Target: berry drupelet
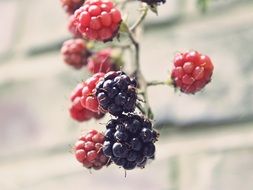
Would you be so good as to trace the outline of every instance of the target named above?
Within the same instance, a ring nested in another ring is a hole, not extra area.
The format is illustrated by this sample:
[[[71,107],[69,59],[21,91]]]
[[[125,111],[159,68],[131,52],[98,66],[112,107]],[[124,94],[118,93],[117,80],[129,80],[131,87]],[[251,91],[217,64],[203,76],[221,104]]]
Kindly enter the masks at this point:
[[[155,147],[154,142],[157,141],[158,133],[153,129],[150,120],[146,119],[141,116],[133,114],[129,114],[127,115],[122,115],[116,119],[110,120],[106,126],[105,139],[103,146],[103,151],[106,156],[110,157],[111,161],[113,161],[116,165],[121,166],[125,169],[128,170],[134,169],[136,167],[144,168],[148,159],[153,159],[155,152]]]
[[[63,45],[61,49],[61,53],[63,57],[65,63],[75,68],[75,69],[79,69],[83,67],[83,66],[87,64],[87,58],[89,55],[90,54],[86,46],[86,44],[84,40],[80,39],[71,39],[64,42]]]
[[[120,71],[112,71],[105,74],[105,75],[103,79],[96,85],[96,94],[100,110],[107,112],[107,111],[112,115],[117,116],[123,113],[133,112],[135,109],[137,97],[136,90],[136,80],[127,76],[124,72]]]
[[[187,94],[193,94],[200,90],[204,88],[204,86],[210,82],[213,71],[213,66],[212,62],[208,56],[200,54],[199,52],[195,51],[188,51],[190,52],[183,53],[179,53],[175,56],[174,61],[174,65],[171,76],[172,79],[175,87],[179,88],[181,91]]]
[[[98,170],[100,169],[108,163],[108,159],[103,153],[102,148],[104,141],[104,134],[100,133],[95,130],[91,130],[86,134],[82,135],[76,143],[74,147],[75,152],[75,156],[78,161],[83,164],[83,166],[89,169],[94,168],[92,169]]]
[[[115,7],[114,3],[109,0],[87,0],[82,7],[75,11],[75,17],[77,20],[77,26],[80,32],[89,39],[94,40],[102,41],[106,42],[107,41],[111,41],[118,33],[119,28],[121,21],[122,20],[120,11]]]

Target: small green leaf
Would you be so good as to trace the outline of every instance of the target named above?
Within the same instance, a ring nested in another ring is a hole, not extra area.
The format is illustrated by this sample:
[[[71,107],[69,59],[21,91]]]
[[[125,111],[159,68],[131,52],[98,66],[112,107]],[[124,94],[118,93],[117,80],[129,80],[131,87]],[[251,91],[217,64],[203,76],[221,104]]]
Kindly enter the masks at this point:
[[[123,20],[120,25],[120,27],[119,31],[123,33],[126,33],[128,30],[128,26]]]

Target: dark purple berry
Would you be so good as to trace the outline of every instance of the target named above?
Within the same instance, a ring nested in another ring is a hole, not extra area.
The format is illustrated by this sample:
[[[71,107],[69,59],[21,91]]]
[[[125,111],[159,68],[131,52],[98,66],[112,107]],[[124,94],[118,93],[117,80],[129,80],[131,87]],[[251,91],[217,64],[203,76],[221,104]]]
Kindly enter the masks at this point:
[[[153,139],[153,134],[151,130],[146,128],[143,128],[141,131],[140,135],[142,140],[142,141],[146,143],[147,142],[151,142]]]
[[[116,139],[120,141],[127,141],[128,137],[128,134],[123,132],[117,131],[116,132],[114,135],[115,139]]]
[[[115,129],[107,129],[105,133],[105,136],[107,139],[114,140],[114,137]]]
[[[148,157],[152,157],[154,155],[155,151],[155,147],[153,143],[148,143],[144,146],[143,153],[144,155]]]
[[[103,111],[107,111],[111,114],[115,116],[119,116],[123,113],[133,112],[135,110],[135,106],[137,98],[136,89],[136,83],[134,79],[130,79],[124,72],[120,71],[113,71],[106,73],[103,79],[96,86],[96,95],[98,100],[99,106],[102,110]]]
[[[136,160],[138,157],[138,153],[135,151],[131,151],[128,153],[127,160],[130,161],[136,161]]]
[[[113,154],[115,157],[122,157],[120,158],[125,157],[126,157],[127,150],[126,146],[125,146],[120,143],[114,143],[113,148],[112,146]]]
[[[103,153],[107,156],[109,157],[113,155],[112,150],[112,143],[109,141],[105,141],[103,145]]]
[[[143,146],[141,141],[137,138],[133,138],[130,143],[131,144],[131,148],[136,151],[137,151],[141,150],[142,146]]]
[[[127,170],[131,170],[135,168],[137,164],[136,162],[127,161],[123,166],[123,168]]]
[[[106,126],[107,130],[105,134],[105,142],[110,141],[113,146],[111,146],[112,153],[113,153],[110,157],[112,162],[119,166],[123,166],[123,168],[129,170],[134,168],[132,167],[139,167],[144,168],[148,160],[154,158],[155,150],[155,146],[154,144],[158,137],[158,133],[150,126],[146,125],[148,120],[141,116],[134,114],[123,114],[114,119],[110,120]],[[113,132],[113,139],[111,136]],[[111,130],[110,134],[108,130]],[[108,132],[110,135],[107,135]]]

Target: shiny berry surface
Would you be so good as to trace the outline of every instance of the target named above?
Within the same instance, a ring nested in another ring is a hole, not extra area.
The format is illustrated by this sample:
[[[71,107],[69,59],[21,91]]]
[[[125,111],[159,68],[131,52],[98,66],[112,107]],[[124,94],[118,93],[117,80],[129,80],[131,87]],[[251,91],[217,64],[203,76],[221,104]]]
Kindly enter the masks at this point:
[[[208,56],[200,54],[199,52],[195,51],[188,51],[190,52],[183,53],[179,53],[175,56],[174,61],[174,65],[171,76],[173,80],[174,84],[174,86],[178,88],[183,92],[187,94],[193,94],[199,91],[205,87],[211,80],[212,75],[214,67],[213,66],[212,62]]]
[[[82,7],[75,11],[75,16],[78,22],[77,26],[80,32],[84,35],[89,39],[93,40],[104,41],[104,42],[109,41],[116,36],[118,32],[119,26],[122,20],[120,11],[115,7],[114,3],[108,0],[87,0]]]

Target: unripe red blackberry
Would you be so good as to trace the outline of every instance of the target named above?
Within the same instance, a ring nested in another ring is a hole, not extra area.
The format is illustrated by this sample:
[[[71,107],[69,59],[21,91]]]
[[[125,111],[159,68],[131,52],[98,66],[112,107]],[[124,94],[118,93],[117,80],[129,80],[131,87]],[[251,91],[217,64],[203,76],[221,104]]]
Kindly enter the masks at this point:
[[[86,83],[79,83],[76,87],[72,92],[70,97],[72,104],[71,102],[71,107],[69,108],[70,116],[75,120],[80,122],[87,121],[93,118],[95,119],[99,119],[103,117],[104,115],[103,113],[99,112],[93,112],[88,109],[84,108],[81,103],[82,89],[84,88],[85,84]]]
[[[75,69],[79,69],[83,66],[87,64],[87,58],[89,54],[89,51],[88,51],[84,40],[80,39],[71,39],[64,42],[62,47],[61,49],[61,53],[63,57],[65,63],[75,68]]]
[[[179,53],[175,56],[174,61],[174,65],[171,76],[173,80],[174,86],[178,88],[183,92],[189,94],[193,94],[202,89],[207,84],[211,81],[211,77],[213,72],[213,65],[209,57],[205,55],[203,55],[196,51],[188,51],[190,52],[183,53]]]
[[[83,107],[91,111],[95,112],[100,113],[99,105],[98,102],[97,98],[95,94],[96,89],[96,85],[99,81],[103,79],[104,73],[98,73],[96,74],[95,74],[91,77],[87,79],[84,83],[84,87],[82,89],[81,103]]]
[[[72,15],[69,17],[68,28],[69,32],[73,35],[73,37],[77,38],[81,38],[82,36],[82,35],[79,31],[77,27],[77,23],[76,19],[74,15]]]
[[[117,35],[121,21],[122,20],[120,11],[115,7],[114,3],[109,0],[87,0],[82,7],[75,11],[75,16],[77,20],[78,24],[78,28],[81,33],[85,35],[88,39],[102,41],[106,42],[111,40]]]
[[[99,105],[100,110],[107,111],[111,114],[115,116],[117,116],[123,113],[133,112],[135,109],[137,97],[136,90],[136,80],[127,76],[124,72],[120,71],[113,71],[106,73],[103,79],[98,83],[97,82],[96,90],[96,94]]]
[[[133,114],[126,115],[120,115],[117,119],[113,119],[109,121],[106,127],[107,129],[105,133],[105,140],[103,146],[103,151],[105,155],[109,157],[115,164],[123,167],[124,169],[129,170],[133,169],[136,167],[144,168],[146,164],[148,159],[153,159],[155,152],[155,147],[154,143],[156,142],[158,137],[158,133],[153,129],[150,120],[146,119],[141,116]]]
[[[66,12],[70,15],[72,15],[75,11],[76,10],[82,6],[84,2],[84,0],[61,0],[62,7],[63,7]]]
[[[106,73],[110,71],[114,71],[119,70],[121,65],[122,65],[122,61],[119,55],[114,56],[114,54],[113,54],[115,51],[109,48],[102,50],[93,54],[93,55],[89,57],[87,66],[88,70],[92,73],[96,73],[101,72]]]
[[[104,134],[100,133],[95,130],[91,130],[86,134],[82,135],[76,143],[74,147],[75,152],[75,156],[78,161],[83,164],[83,166],[89,169],[93,169],[98,170],[100,169],[108,163],[108,159],[103,153],[102,148],[104,141]]]

